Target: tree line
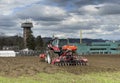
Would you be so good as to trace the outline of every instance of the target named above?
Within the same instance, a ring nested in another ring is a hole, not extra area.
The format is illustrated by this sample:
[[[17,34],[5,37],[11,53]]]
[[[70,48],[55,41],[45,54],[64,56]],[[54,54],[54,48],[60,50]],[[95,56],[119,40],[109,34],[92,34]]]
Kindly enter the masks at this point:
[[[16,35],[14,36],[0,36],[0,50],[2,50],[4,46],[8,46],[8,47],[12,46],[10,47],[15,46],[19,47],[19,50],[24,49],[23,37]],[[35,37],[31,34],[27,39],[27,47],[28,49],[37,50],[41,50],[41,48],[44,48],[45,43],[43,41],[42,37],[40,35],[36,37]]]

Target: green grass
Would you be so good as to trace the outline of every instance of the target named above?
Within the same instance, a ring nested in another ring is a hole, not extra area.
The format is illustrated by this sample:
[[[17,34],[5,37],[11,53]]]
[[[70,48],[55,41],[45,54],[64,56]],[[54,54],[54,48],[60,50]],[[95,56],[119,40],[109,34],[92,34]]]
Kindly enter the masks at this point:
[[[31,76],[24,76],[16,78],[0,77],[0,83],[120,83],[120,72],[106,72],[102,73],[104,72],[86,74],[78,75],[73,74],[65,72],[60,72],[58,73],[53,74],[41,73],[37,74],[39,75]]]

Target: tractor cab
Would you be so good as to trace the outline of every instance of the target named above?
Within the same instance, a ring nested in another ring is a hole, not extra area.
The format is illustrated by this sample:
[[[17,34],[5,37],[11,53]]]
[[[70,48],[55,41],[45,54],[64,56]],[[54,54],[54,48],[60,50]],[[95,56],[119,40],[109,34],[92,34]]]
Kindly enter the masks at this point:
[[[65,45],[68,45],[69,43],[68,39],[66,38],[55,38],[50,42],[49,47],[51,49],[55,51],[53,52],[60,52],[61,48]]]
[[[63,38],[65,39],[61,38],[56,38],[52,41],[52,45],[57,47],[60,48],[65,45],[68,45],[69,42],[68,39]]]

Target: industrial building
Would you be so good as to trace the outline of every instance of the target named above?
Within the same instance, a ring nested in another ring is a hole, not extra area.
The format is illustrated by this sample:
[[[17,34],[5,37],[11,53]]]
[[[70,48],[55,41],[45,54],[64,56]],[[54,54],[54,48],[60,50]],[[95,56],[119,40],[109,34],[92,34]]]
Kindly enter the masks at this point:
[[[76,45],[78,49],[77,52],[78,54],[83,55],[97,54],[120,54],[120,42],[107,41],[105,42],[93,42],[89,45],[83,43],[79,44],[81,43],[74,43],[74,45]]]

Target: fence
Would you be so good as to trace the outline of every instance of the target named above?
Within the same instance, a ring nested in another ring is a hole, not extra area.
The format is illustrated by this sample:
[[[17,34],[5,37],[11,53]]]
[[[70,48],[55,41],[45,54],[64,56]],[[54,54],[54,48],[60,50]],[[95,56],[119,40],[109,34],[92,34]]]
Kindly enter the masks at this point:
[[[17,52],[16,53],[17,56],[39,56],[40,54],[45,52],[45,48],[41,48],[41,50],[29,50],[27,51],[21,50]]]

